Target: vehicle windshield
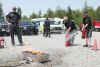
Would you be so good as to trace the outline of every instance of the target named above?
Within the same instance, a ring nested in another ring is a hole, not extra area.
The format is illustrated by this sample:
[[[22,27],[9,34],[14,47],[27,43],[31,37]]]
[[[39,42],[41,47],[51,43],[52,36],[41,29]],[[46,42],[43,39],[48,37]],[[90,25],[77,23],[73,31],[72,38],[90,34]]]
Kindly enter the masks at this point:
[[[0,19],[0,23],[4,23],[4,20],[2,19]]]
[[[40,25],[40,22],[42,21],[33,21],[32,23],[35,25]]]
[[[60,21],[56,22],[58,21],[50,21],[50,24],[53,25],[60,25]]]
[[[32,25],[32,23],[28,21],[21,21],[21,25]]]
[[[6,25],[4,24],[8,24],[4,22],[4,19],[0,19],[0,25],[2,24]]]

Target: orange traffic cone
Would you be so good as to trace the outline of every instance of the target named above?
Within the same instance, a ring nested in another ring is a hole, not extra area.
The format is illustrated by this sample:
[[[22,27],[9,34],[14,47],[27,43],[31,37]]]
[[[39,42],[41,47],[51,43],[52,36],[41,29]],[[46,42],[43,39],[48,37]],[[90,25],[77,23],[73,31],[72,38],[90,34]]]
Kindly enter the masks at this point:
[[[95,38],[94,43],[92,50],[98,51],[96,50],[98,50],[97,41]]]

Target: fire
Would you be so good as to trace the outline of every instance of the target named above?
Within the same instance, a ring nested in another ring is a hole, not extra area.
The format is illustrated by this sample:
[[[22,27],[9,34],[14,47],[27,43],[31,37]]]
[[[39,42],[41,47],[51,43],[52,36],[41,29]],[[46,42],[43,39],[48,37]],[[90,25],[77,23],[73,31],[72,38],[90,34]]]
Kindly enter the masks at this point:
[[[42,54],[43,52],[36,50],[31,47],[27,45],[25,46],[24,47],[24,51],[27,51],[33,54]]]
[[[33,49],[33,48],[27,45],[26,45],[22,48],[24,48],[24,51],[32,51]]]

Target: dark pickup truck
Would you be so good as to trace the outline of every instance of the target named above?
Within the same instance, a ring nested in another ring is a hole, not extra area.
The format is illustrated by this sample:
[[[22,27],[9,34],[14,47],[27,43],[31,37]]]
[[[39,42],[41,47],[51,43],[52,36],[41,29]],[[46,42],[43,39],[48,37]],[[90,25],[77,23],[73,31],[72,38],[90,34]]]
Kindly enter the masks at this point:
[[[0,36],[5,35],[10,35],[9,31],[10,33],[9,28],[8,24],[3,20],[5,19],[0,19]]]
[[[36,26],[31,22],[29,21],[24,20],[20,22],[21,30],[22,30],[22,34],[31,34],[38,35],[38,30]]]

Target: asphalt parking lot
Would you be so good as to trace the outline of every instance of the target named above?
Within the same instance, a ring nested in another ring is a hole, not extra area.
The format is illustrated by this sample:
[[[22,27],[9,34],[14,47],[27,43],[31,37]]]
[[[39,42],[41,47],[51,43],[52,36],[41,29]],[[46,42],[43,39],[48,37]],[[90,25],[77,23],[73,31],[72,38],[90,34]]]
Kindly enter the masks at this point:
[[[74,45],[75,46],[65,47],[65,34],[53,34],[52,33],[51,38],[47,38],[42,36],[42,34],[40,34],[37,36],[32,35],[28,36],[23,36],[23,40],[25,44],[34,49],[42,51],[47,53],[50,54],[51,60],[51,62],[47,64],[35,64],[33,63],[29,64],[25,64],[17,66],[18,67],[32,67],[30,66],[39,67],[99,67],[100,65],[100,50],[96,51],[91,50],[91,47],[86,48],[82,47],[85,43],[83,39],[81,39],[81,32],[79,32],[76,36],[75,38]],[[15,57],[19,57],[22,58],[22,54],[21,53],[24,49],[23,50],[24,46],[19,46],[18,40],[16,36],[15,35],[16,45],[14,48],[11,44],[10,37],[11,36],[6,36],[8,37],[4,37],[4,38],[6,42],[5,48],[1,49],[0,50],[0,62],[1,64],[7,62],[8,60],[8,62],[13,60],[17,58]],[[91,39],[91,44],[89,45],[93,46],[94,40],[95,39],[97,40],[98,50],[100,47],[100,39],[99,35],[100,33],[98,32],[93,32],[93,37]]]

